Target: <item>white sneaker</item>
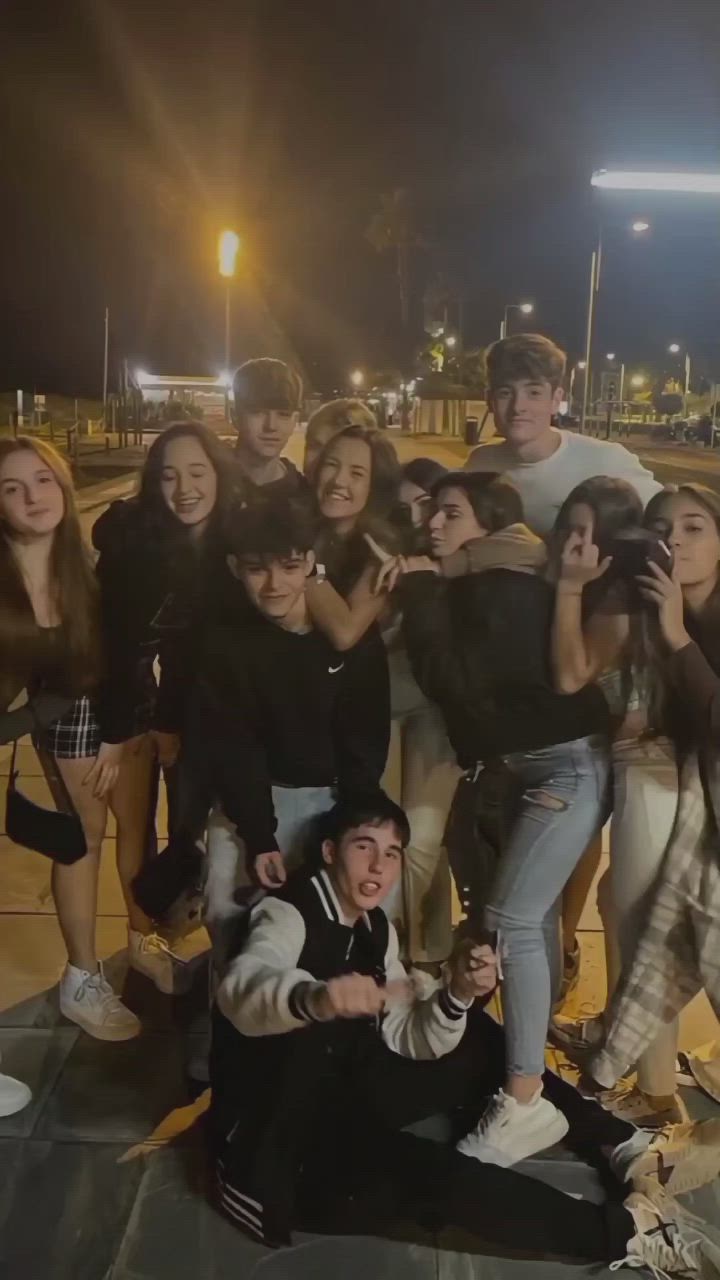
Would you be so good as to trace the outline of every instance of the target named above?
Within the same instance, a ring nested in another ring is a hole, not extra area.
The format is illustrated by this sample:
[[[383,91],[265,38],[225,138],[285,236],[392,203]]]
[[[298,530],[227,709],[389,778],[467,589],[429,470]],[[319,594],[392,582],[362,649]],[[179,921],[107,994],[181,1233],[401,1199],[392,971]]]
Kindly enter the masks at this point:
[[[141,1031],[140,1021],[121,1001],[105,978],[101,964],[96,973],[92,974],[68,964],[60,982],[60,1010],[64,1016],[78,1025],[94,1038],[110,1041],[123,1041],[136,1037]]]
[[[491,1101],[475,1129],[457,1144],[457,1150],[482,1162],[491,1163],[507,1168],[536,1153],[547,1149],[563,1139],[569,1130],[568,1121],[560,1111],[539,1092],[530,1104],[520,1104],[501,1090]]]
[[[26,1084],[0,1072],[0,1118],[5,1118],[17,1114],[27,1106],[32,1099],[32,1092]]]
[[[614,1151],[611,1157],[611,1166],[618,1179],[636,1184],[639,1179],[652,1178],[672,1196],[687,1193],[711,1182],[720,1175],[720,1119],[710,1119],[705,1121],[668,1126],[652,1134],[636,1135]]]
[[[148,977],[162,993],[171,995],[182,993],[188,989],[190,975],[186,963],[172,951],[166,939],[155,933],[144,935],[136,930],[128,929],[128,958],[130,967]]]
[[[703,1232],[700,1220],[688,1215],[672,1198],[667,1196],[650,1179],[643,1189],[632,1193],[624,1205],[632,1217],[636,1227],[636,1233],[629,1243],[626,1257],[610,1264],[610,1271],[618,1271],[625,1267],[632,1269],[646,1269],[658,1280],[662,1277],[677,1276],[687,1280],[691,1277],[709,1278],[720,1276],[718,1266],[718,1250]]]

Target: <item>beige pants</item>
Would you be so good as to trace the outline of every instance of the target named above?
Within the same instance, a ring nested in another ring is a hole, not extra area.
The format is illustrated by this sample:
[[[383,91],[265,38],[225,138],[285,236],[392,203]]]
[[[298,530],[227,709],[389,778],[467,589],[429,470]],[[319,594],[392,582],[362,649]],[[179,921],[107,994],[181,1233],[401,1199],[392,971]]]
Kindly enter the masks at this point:
[[[413,678],[406,655],[403,651],[393,651],[389,656],[393,718],[393,752],[397,768],[389,770],[388,784],[406,813],[410,824],[411,840],[404,859],[401,909],[397,898],[385,908],[390,915],[403,914],[409,958],[415,962],[437,962],[448,958],[452,943],[450,875],[443,837],[449,811],[460,774],[439,709],[426,700]]]
[[[613,750],[614,798],[610,832],[610,870],[598,889],[598,905],[607,937],[608,998],[619,982],[621,968],[631,962],[648,895],[658,875],[674,824],[678,801],[678,773],[673,747],[666,739],[617,743]],[[646,1093],[656,1096],[669,1096],[676,1092],[676,1059],[678,1044],[678,1022],[674,1020],[667,1024],[637,1064],[637,1084]]]

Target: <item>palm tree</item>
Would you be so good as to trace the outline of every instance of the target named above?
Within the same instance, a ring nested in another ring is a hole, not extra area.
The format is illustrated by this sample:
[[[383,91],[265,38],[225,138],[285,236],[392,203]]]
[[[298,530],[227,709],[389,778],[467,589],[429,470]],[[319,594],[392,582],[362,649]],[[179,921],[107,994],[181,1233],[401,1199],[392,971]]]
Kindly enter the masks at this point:
[[[424,248],[425,244],[415,225],[412,204],[406,189],[398,188],[380,196],[380,209],[373,215],[364,235],[378,253],[392,251],[396,256],[396,267],[400,313],[403,331],[407,333],[409,322],[409,276],[410,254],[413,249]]]

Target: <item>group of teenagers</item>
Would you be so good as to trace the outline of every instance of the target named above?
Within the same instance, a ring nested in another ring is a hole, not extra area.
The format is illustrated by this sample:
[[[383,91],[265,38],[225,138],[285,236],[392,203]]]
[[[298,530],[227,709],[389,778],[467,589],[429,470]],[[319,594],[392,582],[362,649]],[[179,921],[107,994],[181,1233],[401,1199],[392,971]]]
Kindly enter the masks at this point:
[[[554,427],[563,393],[565,356],[547,337],[523,334],[496,342],[487,353],[488,397],[499,438],[474,450],[461,471],[419,457],[404,465],[362,401],[323,404],[308,420],[303,474],[282,454],[301,417],[302,383],[280,360],[249,360],[234,376],[235,449],[198,421],[172,424],[151,445],[135,497],[111,504],[93,526],[94,557],[83,541],[68,468],[50,447],[30,437],[0,441],[0,707],[66,698],[61,715],[37,717],[32,740],[57,795],[57,778],[83,825],[88,853],[70,866],[53,862],[52,889],[68,959],[58,988],[62,1014],[100,1040],[131,1039],[142,1027],[105,977],[94,946],[99,860],[109,810],[117,820],[117,866],[128,915],[128,963],[168,994],[181,990],[184,967],[136,888],[153,848],[159,767],[167,782],[170,846],[202,848],[204,919],[211,937],[214,974],[208,1127],[220,1209],[243,1230],[273,1247],[289,1243],[294,1228],[396,1232],[399,1224],[462,1228],[490,1251],[641,1267],[675,1275],[720,1275],[720,1251],[674,1199],[720,1173],[720,1122],[689,1123],[676,1088],[677,1014],[702,987],[720,1016],[720,772],[720,499],[699,485],[662,488],[629,450]],[[608,962],[608,1008],[578,1024],[555,1014],[579,974],[578,923],[600,859],[599,833],[610,819],[610,867],[599,888]],[[602,1205],[570,1196],[512,1167],[561,1141],[598,1168],[608,1191]],[[549,1035],[593,1080],[604,1107],[544,1067]],[[6,1115],[29,1100],[24,1084],[0,1076],[0,1103]],[[441,1113],[445,1140],[434,1142],[414,1129]],[[452,930],[451,873],[463,916]],[[633,1068],[638,1082],[628,1094],[612,1089]],[[500,989],[502,1025],[485,1010]]]

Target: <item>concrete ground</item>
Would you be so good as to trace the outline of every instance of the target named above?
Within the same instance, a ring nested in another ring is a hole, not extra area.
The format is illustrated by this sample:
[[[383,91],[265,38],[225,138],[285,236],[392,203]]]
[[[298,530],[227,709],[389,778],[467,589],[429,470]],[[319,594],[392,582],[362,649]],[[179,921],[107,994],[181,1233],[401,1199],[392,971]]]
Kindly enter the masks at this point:
[[[185,1067],[201,1043],[205,983],[200,960],[193,993],[178,999],[161,996],[142,976],[127,973],[124,954],[126,925],[114,860],[114,827],[111,819],[103,849],[98,916],[98,949],[113,983],[143,1020],[143,1035],[120,1046],[93,1041],[59,1015],[56,985],[65,960],[50,891],[50,863],[0,836],[0,1052],[5,1070],[27,1081],[33,1089],[33,1105],[17,1116],[0,1121],[0,1276],[5,1280],[274,1280],[362,1280],[390,1277],[400,1280],[552,1280],[590,1275],[592,1269],[488,1257],[467,1242],[429,1234],[408,1240],[302,1236],[291,1250],[274,1253],[250,1242],[212,1211],[205,1198],[206,1181],[200,1119],[205,1101],[191,1102]],[[592,895],[581,926],[582,978],[570,1011],[598,1009],[604,1000],[604,961],[601,930]],[[527,1163],[522,1172],[552,1181],[563,1189],[595,1198],[599,1193],[593,1174],[560,1150]],[[683,1017],[682,1042],[687,1049],[716,1035],[716,1022],[704,998],[694,1001]],[[127,479],[82,494],[83,522],[87,529],[108,499],[129,493],[133,480]],[[20,763],[23,791],[40,803],[50,803],[32,747],[23,744]],[[450,465],[458,465],[462,445],[401,440],[401,457],[428,451]],[[716,1186],[691,1197],[694,1210],[720,1225],[720,1194]],[[687,1090],[686,1100],[693,1115],[720,1114],[700,1092]],[[207,945],[203,932],[184,944],[188,957]],[[0,774],[7,774],[9,748],[0,748]],[[610,1272],[593,1268],[592,1275],[610,1280]],[[158,830],[164,834],[164,810],[161,804]],[[521,1240],[522,1202],[516,1209]]]

